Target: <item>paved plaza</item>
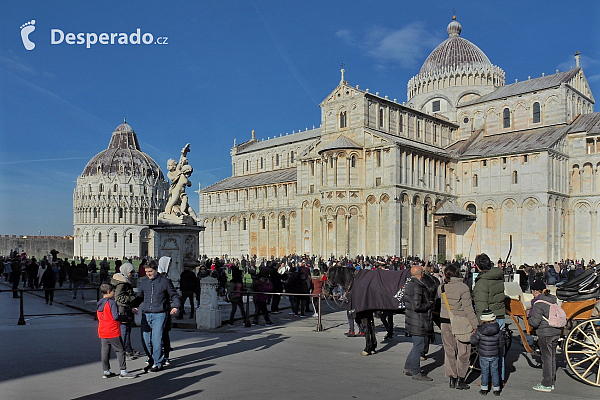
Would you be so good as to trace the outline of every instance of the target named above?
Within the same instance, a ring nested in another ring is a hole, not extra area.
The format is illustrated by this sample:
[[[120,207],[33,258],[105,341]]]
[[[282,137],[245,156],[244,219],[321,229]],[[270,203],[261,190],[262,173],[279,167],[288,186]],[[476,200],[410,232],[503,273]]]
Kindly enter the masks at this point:
[[[476,373],[467,380],[474,380],[469,391],[449,390],[443,367],[443,352],[438,335],[436,344],[431,345],[431,358],[422,363],[424,370],[433,378],[433,382],[417,382],[402,374],[404,361],[411,347],[409,339],[404,337],[404,316],[395,315],[396,335],[392,341],[381,342],[385,332],[377,320],[378,354],[366,357],[359,355],[364,346],[363,338],[346,338],[347,324],[345,311],[328,308],[324,302],[323,332],[316,332],[316,318],[299,319],[288,315],[287,309],[281,314],[272,316],[275,326],[267,327],[262,325],[244,329],[240,320],[235,328],[223,327],[208,332],[191,329],[173,329],[171,333],[172,347],[172,365],[160,373],[143,373],[145,357],[127,362],[129,371],[137,376],[134,380],[101,379],[100,344],[97,334],[97,323],[89,315],[65,315],[26,317],[26,325],[18,326],[19,300],[5,292],[0,294],[0,335],[2,339],[0,386],[0,399],[185,399],[379,399],[452,399],[479,398]],[[534,367],[536,363],[523,349],[516,337],[507,359],[508,382],[501,397],[508,399],[597,399],[600,395],[600,389],[583,384],[567,376],[563,355],[558,356],[559,369],[555,392],[548,394],[535,392],[530,388],[541,380],[541,369]],[[72,294],[65,292],[56,298],[54,305],[46,305],[43,297],[25,293],[24,306],[26,314],[69,313],[79,309],[93,309],[96,297],[90,291],[89,300],[72,300]],[[133,333],[134,347],[141,351],[140,332],[136,327]],[[117,372],[118,364],[114,356],[111,362],[113,372]]]

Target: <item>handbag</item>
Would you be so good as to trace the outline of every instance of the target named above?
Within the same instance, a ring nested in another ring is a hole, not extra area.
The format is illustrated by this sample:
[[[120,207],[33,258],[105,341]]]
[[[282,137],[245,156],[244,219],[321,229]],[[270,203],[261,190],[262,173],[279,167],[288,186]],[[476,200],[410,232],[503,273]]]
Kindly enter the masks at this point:
[[[442,295],[447,309],[449,314],[450,323],[452,332],[456,339],[462,342],[466,343],[470,342],[470,339],[473,329],[469,320],[466,316],[461,316],[455,315],[451,310],[447,298],[445,291],[444,285],[442,285]]]

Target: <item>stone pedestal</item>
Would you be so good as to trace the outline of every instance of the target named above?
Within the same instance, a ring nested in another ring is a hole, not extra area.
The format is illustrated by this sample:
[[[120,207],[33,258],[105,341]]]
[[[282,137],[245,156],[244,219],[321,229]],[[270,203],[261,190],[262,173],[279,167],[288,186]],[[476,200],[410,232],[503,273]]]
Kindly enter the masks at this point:
[[[207,277],[200,280],[201,295],[200,296],[200,304],[196,311],[196,320],[197,328],[205,330],[210,329],[215,329],[221,325],[221,311],[218,305],[217,293],[218,281],[217,279],[211,277]]]
[[[157,260],[164,255],[172,258],[171,267],[168,274],[176,288],[179,289],[179,279],[185,265],[194,268],[199,265],[199,233],[204,230],[204,226],[197,226],[191,217],[187,216],[183,216],[179,217],[170,215],[166,216],[164,213],[159,216],[158,225],[150,226],[151,232],[149,246],[149,251],[150,255]]]

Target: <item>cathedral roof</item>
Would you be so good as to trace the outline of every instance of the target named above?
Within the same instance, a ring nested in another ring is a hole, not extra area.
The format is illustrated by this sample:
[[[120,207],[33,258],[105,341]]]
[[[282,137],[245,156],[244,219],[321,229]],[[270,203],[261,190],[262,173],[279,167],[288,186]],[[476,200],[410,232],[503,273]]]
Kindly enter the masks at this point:
[[[574,69],[550,75],[515,83],[500,87],[493,92],[476,99],[461,106],[476,104],[499,99],[532,92],[558,86],[563,83],[567,82],[580,71],[580,67]]]
[[[455,70],[461,68],[470,69],[485,67],[494,67],[483,51],[479,49],[476,45],[460,36],[462,29],[461,24],[456,21],[454,17],[452,22],[448,25],[447,30],[449,38],[435,48],[425,61],[418,75],[424,75],[437,72],[446,69],[451,69]]]
[[[583,114],[576,118],[570,126],[569,132],[586,132],[590,135],[596,135],[600,133],[600,113],[594,113],[590,114]]]
[[[345,149],[363,149],[360,145],[348,138],[342,135],[328,145],[319,150],[318,153],[320,154],[324,152],[332,150]]]
[[[450,154],[464,158],[471,158],[496,156],[549,149],[570,130],[569,126],[542,128],[524,131],[519,131],[502,134],[487,136],[475,141],[470,146],[464,146],[464,141],[457,142],[447,149]]]
[[[203,189],[202,188],[202,193],[223,191],[234,189],[238,189],[289,182],[296,182],[296,168],[287,168],[254,174],[237,176],[227,178]]]
[[[142,152],[140,148],[137,136],[131,126],[124,122],[116,128],[112,135],[109,145],[107,149],[99,153],[90,160],[83,171],[82,176],[98,175],[103,174],[118,174],[140,176],[148,176],[157,179],[164,180],[162,172],[157,163],[148,155]]]
[[[254,143],[250,143],[242,148],[238,150],[236,154],[243,154],[268,148],[281,146],[310,139],[318,138],[321,131],[319,127],[311,130],[303,131],[289,135],[274,137],[271,139],[258,141],[254,141]],[[239,145],[243,146],[244,144]]]

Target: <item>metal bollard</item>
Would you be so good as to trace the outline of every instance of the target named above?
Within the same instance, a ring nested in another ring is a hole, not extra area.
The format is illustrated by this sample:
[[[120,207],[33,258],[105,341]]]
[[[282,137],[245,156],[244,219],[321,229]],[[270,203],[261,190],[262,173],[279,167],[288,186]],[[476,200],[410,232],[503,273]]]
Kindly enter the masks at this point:
[[[20,316],[18,321],[18,325],[25,325],[26,323],[24,316],[24,308],[23,297],[24,290],[22,289],[20,289]]]
[[[323,327],[322,323],[321,306],[321,302],[322,296],[323,295],[319,294],[318,299],[318,314],[317,327],[317,331],[320,332],[324,330]]]
[[[251,327],[250,316],[249,311],[250,307],[249,304],[249,299],[250,295],[248,294],[246,294],[246,312],[245,327]]]

